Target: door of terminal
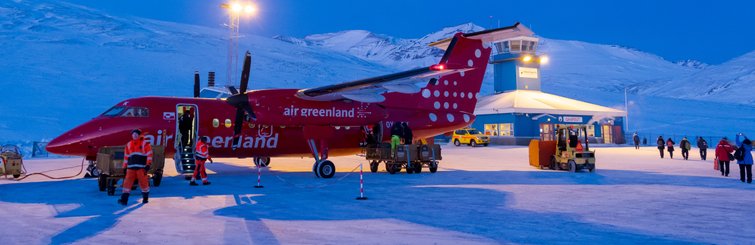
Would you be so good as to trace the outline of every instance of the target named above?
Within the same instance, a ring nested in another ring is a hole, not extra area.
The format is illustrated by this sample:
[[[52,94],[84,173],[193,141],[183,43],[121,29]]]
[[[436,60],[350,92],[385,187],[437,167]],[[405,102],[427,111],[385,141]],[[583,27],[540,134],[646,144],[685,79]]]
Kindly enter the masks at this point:
[[[609,144],[613,143],[613,134],[612,125],[606,124],[605,124],[601,126],[602,130],[601,131],[604,145],[605,144]]]
[[[554,139],[554,124],[550,123],[542,123],[541,122],[539,132],[540,130],[540,140],[543,141],[553,141]]]

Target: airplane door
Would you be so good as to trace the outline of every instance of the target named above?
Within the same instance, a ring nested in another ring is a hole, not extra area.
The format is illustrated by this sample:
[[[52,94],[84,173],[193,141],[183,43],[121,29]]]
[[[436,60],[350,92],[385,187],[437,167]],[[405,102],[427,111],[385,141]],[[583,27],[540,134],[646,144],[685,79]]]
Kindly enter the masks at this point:
[[[177,115],[174,147],[176,150],[175,158],[176,170],[180,173],[193,173],[195,168],[194,157],[194,147],[199,134],[199,122],[198,118],[199,114],[197,105],[191,104],[178,104],[176,107],[176,115]]]

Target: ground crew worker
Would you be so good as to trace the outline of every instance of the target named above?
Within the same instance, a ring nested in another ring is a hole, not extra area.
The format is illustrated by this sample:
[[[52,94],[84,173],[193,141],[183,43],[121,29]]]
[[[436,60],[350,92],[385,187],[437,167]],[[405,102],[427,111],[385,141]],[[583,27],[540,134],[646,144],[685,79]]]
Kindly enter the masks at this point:
[[[198,174],[201,176],[203,185],[209,185],[210,183],[207,178],[205,163],[208,159],[211,163],[213,162],[209,154],[209,148],[207,144],[209,140],[209,137],[205,136],[196,144],[195,159],[196,167],[191,180],[190,185],[195,186],[197,185],[196,180]]]
[[[403,134],[403,129],[401,125],[401,122],[396,121],[391,128],[391,149],[392,155],[396,156],[395,155],[396,147],[401,144],[401,137]]]
[[[409,145],[411,145],[413,142],[413,133],[407,122],[403,122],[402,125],[403,130],[403,134],[402,136],[404,140],[404,144]]]
[[[152,161],[152,149],[150,144],[143,138],[141,130],[135,128],[131,133],[132,140],[127,143],[125,149],[123,166],[126,173],[123,185],[123,192],[120,199],[118,200],[118,204],[127,205],[128,200],[133,182],[138,179],[138,183],[141,189],[143,199],[142,203],[148,203],[149,190],[149,181],[147,178],[147,171],[150,169]]]

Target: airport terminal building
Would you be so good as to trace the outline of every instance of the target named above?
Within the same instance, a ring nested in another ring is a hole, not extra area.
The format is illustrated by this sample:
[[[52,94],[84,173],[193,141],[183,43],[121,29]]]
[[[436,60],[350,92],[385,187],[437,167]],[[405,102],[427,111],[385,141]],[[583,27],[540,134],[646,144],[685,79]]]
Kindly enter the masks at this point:
[[[547,63],[547,56],[536,54],[539,38],[532,36],[522,36],[493,42],[494,52],[491,61],[494,71],[494,94],[480,98],[475,110],[476,119],[472,126],[490,136],[492,144],[506,144],[527,145],[531,139],[553,140],[556,124],[577,125],[583,125],[587,127],[589,139],[594,143],[619,144],[625,143],[623,126],[626,115],[625,111],[615,109],[542,92],[541,87],[540,65]]]

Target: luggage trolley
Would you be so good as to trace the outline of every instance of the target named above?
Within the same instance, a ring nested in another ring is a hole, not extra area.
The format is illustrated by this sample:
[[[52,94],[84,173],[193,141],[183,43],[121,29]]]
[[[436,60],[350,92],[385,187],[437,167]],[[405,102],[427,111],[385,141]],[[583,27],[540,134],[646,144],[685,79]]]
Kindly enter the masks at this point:
[[[390,144],[386,143],[382,143],[375,146],[367,146],[365,155],[366,160],[370,161],[370,172],[377,172],[380,163],[385,163],[386,171],[393,175],[405,168],[408,174],[417,173],[421,173],[423,167],[427,166],[431,173],[436,173],[439,162],[442,158],[440,145],[434,144],[421,144],[401,145],[397,146],[396,151],[392,151]]]

